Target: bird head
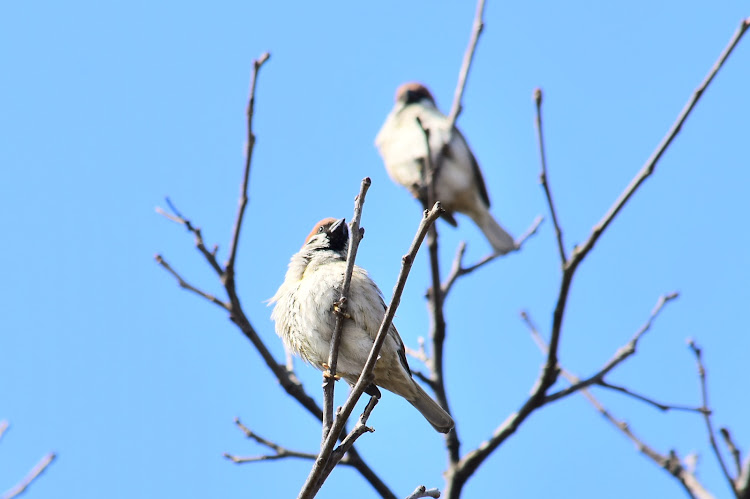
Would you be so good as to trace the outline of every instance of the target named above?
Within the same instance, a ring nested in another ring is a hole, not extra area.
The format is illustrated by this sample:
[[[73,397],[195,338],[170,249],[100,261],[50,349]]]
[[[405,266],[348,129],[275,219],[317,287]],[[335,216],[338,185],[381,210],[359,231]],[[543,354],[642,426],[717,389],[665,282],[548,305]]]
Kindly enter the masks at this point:
[[[349,238],[348,229],[344,219],[325,218],[317,223],[307,237],[302,247],[306,252],[329,251],[335,252],[345,258],[348,250],[348,244]]]
[[[431,93],[423,84],[416,82],[409,82],[401,85],[398,88],[395,95],[395,100],[398,105],[405,107],[411,104],[418,104],[436,106],[434,98]]]

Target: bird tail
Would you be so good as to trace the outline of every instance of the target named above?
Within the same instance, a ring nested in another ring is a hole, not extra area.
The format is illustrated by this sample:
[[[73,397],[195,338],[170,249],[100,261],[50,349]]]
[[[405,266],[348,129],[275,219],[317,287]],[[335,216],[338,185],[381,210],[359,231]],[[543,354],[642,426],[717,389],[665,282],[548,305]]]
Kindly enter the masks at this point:
[[[471,217],[484,234],[496,254],[504,254],[517,249],[516,245],[513,238],[493,217],[487,209]]]
[[[444,410],[414,381],[414,386],[415,390],[413,396],[407,399],[427,420],[439,433],[448,433],[454,426],[454,422],[450,415]]]

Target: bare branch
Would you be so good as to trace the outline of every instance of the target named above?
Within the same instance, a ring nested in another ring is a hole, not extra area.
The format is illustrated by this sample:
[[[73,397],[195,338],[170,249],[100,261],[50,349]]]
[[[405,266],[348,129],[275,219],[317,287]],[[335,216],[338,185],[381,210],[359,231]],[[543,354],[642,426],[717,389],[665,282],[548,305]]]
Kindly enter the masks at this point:
[[[9,427],[9,423],[7,420],[3,420],[1,421],[0,422],[0,438],[1,440],[4,434],[8,429]]]
[[[231,310],[230,305],[220,300],[214,296],[195,287],[184,280],[180,274],[176,271],[165,261],[160,254],[155,255],[155,260],[168,272],[177,280],[180,287],[188,290],[198,295],[224,309],[227,311]]]
[[[402,265],[390,305],[389,305],[367,360],[360,376],[343,407],[337,416],[318,457],[299,495],[299,499],[314,497],[317,492],[327,477],[326,471],[332,469],[332,466],[327,466],[334,445],[359,398],[367,387],[372,383],[372,372],[383,343],[387,335],[400,300],[410,270],[419,248],[429,228],[441,214],[442,210],[440,203],[436,203],[432,210],[426,211],[408,253],[402,259]]]
[[[574,249],[569,266],[574,267],[579,263],[593,247],[600,236],[639,187],[653,172],[659,160],[680,131],[684,123],[699,100],[740,40],[750,25],[750,17],[743,20],[731,39],[699,86],[694,92],[663,139],[641,169],[603,217],[594,227],[588,239],[581,245]]]
[[[462,265],[463,258],[466,250],[466,241],[461,241],[458,246],[456,252],[448,277],[445,282],[441,284],[441,289],[444,296],[447,295],[458,277],[467,273]],[[484,260],[488,261],[498,255],[491,255]],[[429,297],[429,290],[428,295]]]
[[[449,116],[451,126],[447,129],[452,130],[462,109],[462,98],[468,76],[478,40],[483,30],[484,25],[483,16],[485,0],[478,0],[470,41],[464,56],[455,93],[450,115]]]
[[[23,479],[16,485],[2,495],[2,499],[11,499],[16,497],[23,493],[48,467],[56,457],[56,453],[49,453],[41,459]]]
[[[446,496],[450,499],[459,498],[462,488],[468,479],[492,452],[518,429],[531,413],[546,403],[546,393],[555,382],[559,374],[558,353],[564,316],[570,289],[577,268],[618,213],[639,187],[653,172],[658,161],[674,139],[697,102],[726,60],[750,24],[750,18],[744,20],[697,90],[693,94],[665,137],[641,169],[597,225],[595,225],[589,237],[582,245],[575,248],[563,268],[558,295],[554,311],[546,362],[532,389],[529,397],[516,412],[509,415],[505,421],[497,427],[490,438],[481,444],[477,449],[466,454],[457,465],[447,471],[447,478]]]
[[[700,414],[704,414],[704,409],[701,407],[696,407],[674,404],[665,404],[635,392],[625,387],[612,384],[602,380],[595,385],[621,393],[652,406],[664,412],[671,410],[689,412],[694,412]]]
[[[665,295],[663,295],[659,298],[646,323],[638,330],[627,344],[617,350],[614,356],[597,373],[586,379],[578,382],[566,388],[545,397],[544,404],[549,403],[569,395],[582,388],[590,386],[594,384],[602,384],[604,377],[622,362],[636,352],[637,343],[644,334],[650,329],[653,322],[667,303],[680,296],[675,292]]]
[[[735,483],[725,463],[715,438],[715,434],[711,418],[711,412],[709,406],[705,367],[702,361],[702,350],[691,338],[687,343],[695,356],[700,380],[702,401],[703,414],[711,446],[724,475],[735,497],[740,497]]]
[[[199,229],[195,229],[168,201],[176,215],[171,216],[162,210],[156,210],[175,222],[183,224],[196,235],[196,244],[220,277],[230,303],[213,301],[224,308],[228,309],[230,318],[253,345],[285,391],[296,400],[310,413],[322,421],[323,416],[322,411],[314,399],[307,394],[303,386],[290,368],[276,361],[265,344],[255,330],[242,308],[236,288],[234,266],[238,241],[246,204],[250,168],[255,137],[252,128],[252,120],[254,113],[254,99],[256,81],[259,69],[268,58],[269,54],[263,54],[254,64],[247,115],[248,138],[244,170],[237,215],[230,245],[230,254],[225,270],[215,260],[217,250],[216,246],[210,251],[205,248]],[[396,497],[387,486],[359,455],[355,448],[351,448],[345,462],[355,468],[372,486],[382,497],[392,499]],[[212,301],[212,297],[191,286],[188,288]],[[187,283],[176,273],[165,266],[182,285]]]
[[[451,270],[448,277],[441,286],[444,296],[448,293],[457,279],[462,276],[470,273],[499,257],[505,255],[495,253],[486,256],[476,263],[467,267],[462,267],[462,261],[466,247],[466,243],[462,241],[458,246]],[[528,238],[535,235],[540,225],[544,219],[542,216],[537,216],[531,225],[515,242],[515,249],[511,251],[519,251]]]
[[[535,121],[537,130],[541,163],[541,171],[539,176],[540,182],[544,190],[554,227],[560,256],[562,265],[566,264],[567,258],[563,241],[562,231],[557,216],[552,197],[547,178],[546,158],[543,135],[542,118],[542,104],[543,96],[541,88],[534,89],[534,98],[536,106],[536,119]]]
[[[254,440],[258,443],[274,451],[276,454],[250,457],[239,457],[225,452],[223,456],[237,464],[241,464],[269,460],[274,460],[286,458],[300,458],[313,460],[317,457],[315,454],[298,452],[289,450],[256,434],[242,423],[239,418],[235,418],[235,423],[240,430],[244,433],[247,438]]]
[[[668,457],[661,454],[649,446],[641,439],[635,435],[627,423],[619,420],[607,410],[588,388],[583,387],[579,391],[605,419],[618,429],[635,445],[638,450],[679,481],[691,498],[698,499],[713,499],[712,495],[703,487],[694,474],[693,470],[682,464],[679,458],[672,450]],[[532,320],[526,312],[522,312],[521,316],[527,326],[534,341],[543,354],[547,354],[548,347]],[[574,374],[561,368],[561,375],[572,385],[580,383],[580,379]]]
[[[619,420],[614,416],[586,389],[582,389],[581,392],[604,418],[616,427],[635,445],[638,450],[667,472],[678,480],[691,498],[702,499],[713,499],[713,497],[703,486],[698,480],[696,476],[684,466],[674,451],[670,451],[668,456],[662,455],[649,446],[641,439],[633,433],[628,423]]]
[[[252,156],[256,138],[252,126],[252,121],[254,116],[255,94],[257,78],[259,71],[262,66],[270,57],[270,53],[266,52],[253,62],[253,70],[246,113],[247,123],[247,138],[244,171],[237,213],[230,246],[230,251],[226,265],[226,279],[233,280],[238,243],[244,214],[248,199],[247,197],[250,169],[252,160]]]
[[[719,430],[729,451],[733,458],[737,476],[739,477],[742,473],[741,455],[740,451],[734,442],[729,431],[727,427],[723,427]]]
[[[439,256],[439,237],[436,225],[432,225],[429,229],[428,236],[428,246],[431,280],[432,284],[428,292],[428,305],[431,319],[430,334],[432,342],[432,354],[428,363],[431,373],[431,386],[438,402],[446,412],[451,413],[444,382],[443,361],[444,345],[446,333],[446,327],[444,315],[444,294],[441,287]],[[424,168],[422,172],[422,184],[427,187],[427,207],[437,201],[435,184],[436,174],[445,158],[442,150],[433,165],[430,141],[430,129],[425,129],[418,116],[416,121],[423,133],[425,144]],[[451,464],[457,462],[460,456],[460,445],[457,426],[444,436]]]
[[[421,372],[417,370],[412,369],[412,375],[420,380],[428,386],[434,391],[435,390],[434,381],[428,376]]]
[[[323,425],[321,445],[327,436],[333,423],[333,416],[334,394],[339,346],[341,339],[341,333],[346,313],[348,295],[358,247],[364,232],[359,225],[366,194],[371,184],[370,178],[366,177],[362,180],[359,194],[355,198],[355,204],[353,217],[350,226],[350,240],[348,249],[346,270],[344,276],[340,298],[334,306],[335,316],[335,322],[330,345],[327,372],[323,373],[324,378],[323,391],[324,396],[323,417]]]
[[[419,485],[415,490],[405,499],[433,498],[439,498],[441,494],[437,488],[428,489],[423,485]]]
[[[169,197],[165,197],[165,201],[172,212],[171,214],[159,207],[156,207],[156,212],[168,219],[177,223],[185,226],[188,231],[194,234],[196,247],[201,253],[209,264],[218,275],[222,275],[224,270],[216,259],[216,255],[217,247],[211,251],[206,248],[202,234],[201,229],[194,226],[189,219],[185,217],[180,213],[172,202]]]
[[[349,434],[345,437],[334,451],[331,458],[328,463],[328,467],[333,468],[353,445],[358,438],[365,433],[374,432],[374,429],[367,426],[367,421],[375,406],[378,402],[378,398],[372,395],[366,406],[357,423]]]
[[[737,487],[740,493],[740,499],[750,499],[750,454],[745,459],[742,470],[737,479]]]
[[[406,354],[413,357],[417,359],[421,362],[426,364],[429,359],[425,349],[425,342],[423,337],[418,337],[417,341],[419,346],[417,350],[415,350],[405,345],[405,350]]]
[[[547,359],[540,375],[535,383],[531,394],[518,411],[512,414],[495,430],[490,438],[481,444],[473,451],[467,453],[453,469],[449,471],[449,478],[446,493],[447,498],[457,498],[463,485],[483,461],[503,442],[514,433],[532,412],[552,401],[591,385],[595,380],[578,381],[575,385],[577,390],[566,389],[549,396],[544,395],[558,377],[559,369],[556,352],[560,329],[555,336],[554,322],[550,346],[546,348]],[[566,269],[563,273],[560,295],[555,313],[560,315],[560,322],[565,305],[565,301],[572,274]],[[639,337],[649,328],[652,321],[664,305],[660,299],[649,320],[635,335]],[[630,354],[626,354],[621,360],[618,354],[601,372],[602,377]],[[663,297],[664,303],[675,297],[670,295]]]
[[[529,238],[537,233],[537,231],[540,225],[544,220],[544,216],[538,215],[534,220],[527,230],[515,241],[515,249],[512,251],[520,251],[522,247]],[[469,271],[474,270],[472,267]]]

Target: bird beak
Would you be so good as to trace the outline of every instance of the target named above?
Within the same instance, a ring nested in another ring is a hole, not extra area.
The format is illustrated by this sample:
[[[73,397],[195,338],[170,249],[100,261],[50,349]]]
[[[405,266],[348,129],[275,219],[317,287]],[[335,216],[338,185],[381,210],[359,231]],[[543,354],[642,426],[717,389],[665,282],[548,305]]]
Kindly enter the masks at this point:
[[[336,220],[329,228],[329,233],[333,236],[339,236],[343,235],[347,233],[347,227],[345,222],[345,218]]]
[[[335,251],[344,252],[346,251],[348,244],[348,229],[344,218],[337,220],[329,227],[328,231],[330,243],[330,248]]]

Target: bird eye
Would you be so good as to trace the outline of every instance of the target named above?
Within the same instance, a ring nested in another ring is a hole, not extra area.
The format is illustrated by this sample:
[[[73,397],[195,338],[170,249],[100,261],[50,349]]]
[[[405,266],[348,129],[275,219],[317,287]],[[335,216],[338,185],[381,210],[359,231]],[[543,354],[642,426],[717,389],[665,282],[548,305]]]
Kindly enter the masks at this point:
[[[320,226],[318,230],[318,233],[323,233],[325,231],[325,227],[324,226]]]

